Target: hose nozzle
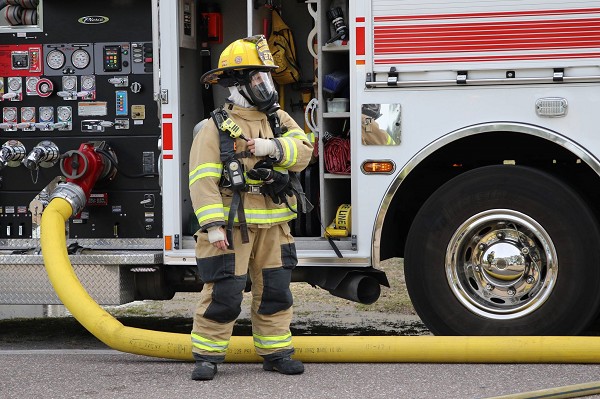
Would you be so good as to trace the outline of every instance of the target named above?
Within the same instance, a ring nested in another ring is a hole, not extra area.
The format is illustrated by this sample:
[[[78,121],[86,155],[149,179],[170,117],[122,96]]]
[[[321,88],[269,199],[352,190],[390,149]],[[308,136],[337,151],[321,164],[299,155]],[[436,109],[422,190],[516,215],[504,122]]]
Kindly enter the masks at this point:
[[[53,142],[45,140],[36,145],[22,162],[24,166],[31,170],[36,170],[40,167],[47,168],[51,167],[58,162],[60,155],[58,146]]]
[[[327,16],[331,23],[336,33],[325,43],[329,44],[337,40],[348,40],[349,36],[349,29],[344,19],[343,10],[339,7],[335,7],[327,10]]]
[[[24,158],[26,153],[25,147],[20,141],[14,140],[10,140],[5,142],[0,149],[0,169],[1,169],[7,166],[12,167],[20,166],[19,165]]]

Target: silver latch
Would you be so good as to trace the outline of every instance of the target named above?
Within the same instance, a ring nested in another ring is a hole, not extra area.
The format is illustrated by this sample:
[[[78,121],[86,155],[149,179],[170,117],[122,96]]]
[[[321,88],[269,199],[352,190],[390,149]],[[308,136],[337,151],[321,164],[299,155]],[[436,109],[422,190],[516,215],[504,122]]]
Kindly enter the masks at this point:
[[[166,89],[161,89],[160,94],[160,98],[161,104],[168,104],[168,90]]]
[[[398,73],[395,67],[391,67],[389,73],[388,71],[387,85],[390,86],[397,86],[398,82]]]
[[[553,76],[553,81],[556,82],[562,82],[564,79],[564,69],[560,68],[556,68],[558,69],[554,69]]]

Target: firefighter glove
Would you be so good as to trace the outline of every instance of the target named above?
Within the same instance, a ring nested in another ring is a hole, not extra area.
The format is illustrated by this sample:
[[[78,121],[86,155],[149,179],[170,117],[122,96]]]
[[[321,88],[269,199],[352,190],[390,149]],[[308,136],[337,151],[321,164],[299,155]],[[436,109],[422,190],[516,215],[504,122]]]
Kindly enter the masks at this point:
[[[247,172],[247,177],[248,177],[254,180],[260,180],[266,182],[273,180],[274,172],[271,165],[264,161],[258,161],[255,167]]]
[[[247,176],[252,179],[264,181],[264,185],[261,188],[262,193],[272,199],[275,204],[287,203],[287,199],[286,196],[292,196],[293,192],[289,183],[289,175],[272,170],[272,163],[264,160],[262,160],[256,163],[255,167],[247,172]]]
[[[273,178],[270,182],[266,182],[261,188],[264,194],[269,196],[275,204],[287,203],[287,197],[294,195],[289,184],[289,175],[273,171]]]

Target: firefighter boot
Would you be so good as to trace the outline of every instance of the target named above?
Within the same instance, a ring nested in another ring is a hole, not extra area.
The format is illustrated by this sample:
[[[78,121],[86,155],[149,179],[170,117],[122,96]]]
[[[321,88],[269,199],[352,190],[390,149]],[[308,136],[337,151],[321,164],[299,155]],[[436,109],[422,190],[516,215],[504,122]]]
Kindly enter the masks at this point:
[[[196,362],[195,368],[192,373],[192,380],[212,380],[217,372],[217,366],[215,363],[207,362]]]
[[[304,366],[302,362],[297,360],[294,360],[288,355],[284,357],[280,357],[273,359],[267,359],[268,356],[266,356],[263,362],[263,369],[266,371],[276,371],[282,374],[289,375],[300,374],[304,372]]]
[[[193,354],[195,361],[196,359],[195,367],[192,373],[191,380],[212,380],[217,372],[217,363],[220,363],[222,361],[211,361],[214,360],[207,356],[202,356],[195,353]],[[220,359],[213,359],[216,360],[222,360]]]

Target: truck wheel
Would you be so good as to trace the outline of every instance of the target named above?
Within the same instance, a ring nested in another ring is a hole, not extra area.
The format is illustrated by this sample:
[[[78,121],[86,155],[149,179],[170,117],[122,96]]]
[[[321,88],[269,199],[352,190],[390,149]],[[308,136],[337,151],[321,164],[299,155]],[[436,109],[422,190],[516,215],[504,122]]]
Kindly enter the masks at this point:
[[[138,272],[134,273],[135,283],[135,300],[169,300],[173,298],[175,294],[175,290],[168,285],[165,274],[161,267],[157,270],[152,272]]]
[[[416,216],[408,235],[405,253],[405,276],[408,291],[416,311],[432,333],[439,335],[568,335],[581,333],[595,318],[600,302],[600,232],[594,215],[581,197],[567,185],[551,175],[532,168],[516,166],[487,166],[463,173],[442,186],[427,200]]]

